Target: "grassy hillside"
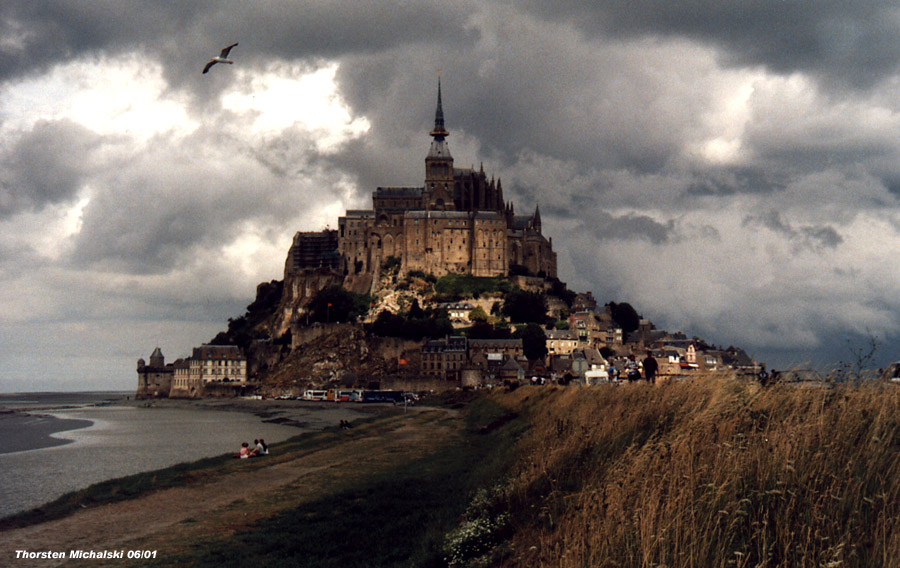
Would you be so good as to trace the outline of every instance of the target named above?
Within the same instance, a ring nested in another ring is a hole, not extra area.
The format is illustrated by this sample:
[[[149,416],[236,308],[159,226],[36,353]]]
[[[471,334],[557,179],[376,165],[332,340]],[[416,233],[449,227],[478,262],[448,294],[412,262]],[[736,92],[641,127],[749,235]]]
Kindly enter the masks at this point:
[[[502,505],[494,508],[508,520],[505,564],[523,566],[891,566],[900,558],[900,471],[900,392],[890,385],[836,388],[759,387],[755,384],[717,378],[650,387],[636,385],[617,388],[524,388],[491,398],[521,415],[532,427],[519,443],[517,463],[511,468],[502,491]]]

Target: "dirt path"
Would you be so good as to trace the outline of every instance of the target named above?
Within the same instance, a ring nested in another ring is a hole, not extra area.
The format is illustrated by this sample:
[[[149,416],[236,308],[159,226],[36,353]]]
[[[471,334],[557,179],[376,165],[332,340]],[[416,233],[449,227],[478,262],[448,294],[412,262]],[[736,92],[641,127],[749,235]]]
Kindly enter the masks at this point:
[[[130,500],[83,510],[65,518],[19,529],[0,532],[0,566],[59,566],[66,560],[16,558],[16,551],[67,553],[72,550],[112,551],[119,550],[156,550],[161,559],[166,551],[189,545],[192,538],[213,533],[221,535],[246,527],[250,523],[306,501],[319,498],[352,482],[355,477],[397,465],[437,448],[441,442],[458,433],[459,423],[454,412],[441,409],[423,409],[405,416],[399,416],[344,432],[336,443],[305,451],[265,459],[270,461],[243,460],[238,469],[213,480],[206,479],[188,485],[175,487]],[[95,566],[117,564],[90,560],[86,565]]]

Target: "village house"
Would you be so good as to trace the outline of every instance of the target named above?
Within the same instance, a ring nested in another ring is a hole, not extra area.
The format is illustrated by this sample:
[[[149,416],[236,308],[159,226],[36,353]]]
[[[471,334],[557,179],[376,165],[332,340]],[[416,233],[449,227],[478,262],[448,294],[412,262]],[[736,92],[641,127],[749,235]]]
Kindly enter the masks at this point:
[[[248,379],[247,372],[247,359],[241,352],[239,347],[232,345],[213,345],[205,344],[193,349],[193,353],[189,360],[190,366],[190,376],[199,378],[203,385],[216,382],[227,382],[246,383]]]
[[[468,342],[470,353],[501,354],[507,356],[512,356],[518,358],[523,355],[522,339],[469,339]]]
[[[571,330],[545,330],[547,353],[551,356],[558,355],[570,355],[575,349],[579,347],[579,339],[577,333]]]
[[[474,308],[471,304],[464,302],[457,302],[453,303],[440,303],[436,306],[440,309],[446,309],[448,316],[454,324],[467,324],[470,322],[469,315]]]
[[[573,300],[571,310],[574,312],[596,312],[597,303],[593,296],[591,291],[577,294]]]
[[[448,336],[443,339],[426,341],[421,350],[422,358],[422,374],[453,380],[459,380],[460,373],[467,363],[467,341],[465,337],[459,336]]]
[[[498,371],[498,378],[502,381],[510,381],[523,382],[525,378],[525,370],[514,357],[506,357],[502,365]]]
[[[173,364],[164,365],[164,358],[160,349],[156,348],[150,358],[150,365],[144,365],[142,358],[138,363],[138,383],[137,398],[158,397],[185,398],[195,398],[207,395],[214,391],[219,396],[239,395],[248,384],[247,360],[238,347],[230,345],[204,345],[194,349],[191,357],[176,360]]]

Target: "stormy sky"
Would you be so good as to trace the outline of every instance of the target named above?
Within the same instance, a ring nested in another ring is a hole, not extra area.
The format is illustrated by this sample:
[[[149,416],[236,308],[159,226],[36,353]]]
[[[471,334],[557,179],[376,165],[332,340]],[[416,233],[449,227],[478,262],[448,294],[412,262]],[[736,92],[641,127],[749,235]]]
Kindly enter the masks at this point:
[[[894,257],[900,243],[900,12],[895,2],[759,0],[740,2],[647,0],[592,2],[241,2],[37,1],[0,3],[0,391],[131,389],[136,386],[135,362],[159,345],[170,362],[209,340],[252,301],[257,283],[280,278],[292,234],[332,227],[343,210],[369,207],[375,186],[422,184],[440,70],[450,147],[458,167],[480,166],[499,179],[520,215],[540,205],[544,230],[558,253],[560,278],[576,291],[591,290],[599,301],[629,302],[661,328],[741,347],[772,368],[822,366],[852,359],[874,338],[878,365],[900,358],[900,275]],[[200,74],[206,60],[234,41],[234,63]]]

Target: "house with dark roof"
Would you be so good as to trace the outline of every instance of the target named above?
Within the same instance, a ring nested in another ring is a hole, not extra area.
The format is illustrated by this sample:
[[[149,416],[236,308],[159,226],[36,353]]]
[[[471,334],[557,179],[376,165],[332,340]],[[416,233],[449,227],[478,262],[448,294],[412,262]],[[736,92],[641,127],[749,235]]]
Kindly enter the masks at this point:
[[[421,350],[422,358],[422,374],[439,377],[451,380],[460,380],[460,371],[468,364],[467,339],[462,336],[448,336],[443,339],[426,341]]]

